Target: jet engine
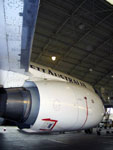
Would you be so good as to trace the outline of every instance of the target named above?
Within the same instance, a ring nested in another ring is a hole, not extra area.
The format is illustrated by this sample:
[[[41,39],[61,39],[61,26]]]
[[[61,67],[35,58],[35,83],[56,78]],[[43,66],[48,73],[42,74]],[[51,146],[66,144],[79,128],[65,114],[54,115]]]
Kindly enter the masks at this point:
[[[45,81],[39,81],[35,83],[29,81],[25,82],[24,86],[20,88],[9,88],[5,89],[1,88],[0,91],[0,117],[14,121],[20,129],[28,128],[37,132],[63,131],[67,131],[85,129],[90,128],[97,125],[102,119],[104,114],[104,108],[102,102],[99,97],[95,92],[83,87],[69,83],[61,81],[43,80]]]

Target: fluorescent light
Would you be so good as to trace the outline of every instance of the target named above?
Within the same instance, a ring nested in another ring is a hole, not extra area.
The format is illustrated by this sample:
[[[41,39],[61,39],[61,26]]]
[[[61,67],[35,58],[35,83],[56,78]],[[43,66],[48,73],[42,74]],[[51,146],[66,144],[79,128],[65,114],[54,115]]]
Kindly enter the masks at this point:
[[[110,100],[110,97],[108,95],[108,100]]]
[[[108,2],[112,5],[113,5],[113,0],[105,0]]]
[[[91,72],[94,70],[91,68],[88,70]]]
[[[51,58],[53,62],[54,61],[56,60],[56,56],[52,56]]]

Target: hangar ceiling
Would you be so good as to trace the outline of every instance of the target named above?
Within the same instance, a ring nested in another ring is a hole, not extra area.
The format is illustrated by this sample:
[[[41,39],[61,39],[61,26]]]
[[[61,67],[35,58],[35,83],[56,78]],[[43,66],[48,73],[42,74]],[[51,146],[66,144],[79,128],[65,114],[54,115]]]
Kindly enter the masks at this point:
[[[53,0],[41,0],[40,5],[39,13],[33,43],[31,60],[32,62],[47,66],[63,72],[82,80],[87,82],[94,86],[97,90],[103,88],[108,92],[113,95],[112,93],[113,85],[113,6],[104,0]],[[54,54],[57,57],[56,61],[52,62],[51,58]]]

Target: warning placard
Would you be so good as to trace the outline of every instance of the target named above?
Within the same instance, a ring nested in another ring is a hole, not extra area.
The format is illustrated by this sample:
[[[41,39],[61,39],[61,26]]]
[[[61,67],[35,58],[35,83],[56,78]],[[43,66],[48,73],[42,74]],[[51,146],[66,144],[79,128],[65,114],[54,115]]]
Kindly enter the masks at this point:
[[[53,120],[49,118],[45,118],[47,119],[42,119],[43,123],[43,124],[40,130],[45,131],[51,131],[55,126],[58,121],[57,120]]]

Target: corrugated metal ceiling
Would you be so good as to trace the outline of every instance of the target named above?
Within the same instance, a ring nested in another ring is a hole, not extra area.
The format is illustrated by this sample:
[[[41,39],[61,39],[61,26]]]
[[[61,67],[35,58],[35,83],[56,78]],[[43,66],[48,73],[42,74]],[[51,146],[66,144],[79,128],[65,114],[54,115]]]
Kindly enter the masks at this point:
[[[35,33],[32,51],[31,61],[40,64],[45,65],[76,77],[80,79],[90,83],[96,88],[100,90],[103,86],[108,93],[112,93],[113,89],[113,77],[112,79],[113,71],[113,6],[109,4],[104,0],[73,0],[64,0],[66,1],[58,0],[41,0],[38,18]],[[57,60],[54,62],[51,61],[51,56],[56,54]]]

